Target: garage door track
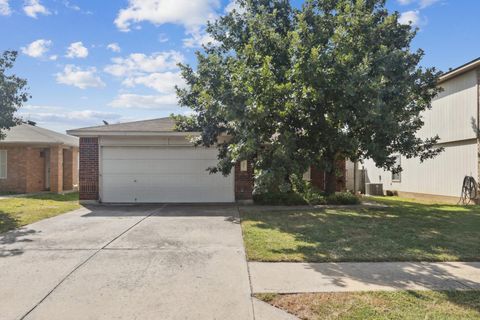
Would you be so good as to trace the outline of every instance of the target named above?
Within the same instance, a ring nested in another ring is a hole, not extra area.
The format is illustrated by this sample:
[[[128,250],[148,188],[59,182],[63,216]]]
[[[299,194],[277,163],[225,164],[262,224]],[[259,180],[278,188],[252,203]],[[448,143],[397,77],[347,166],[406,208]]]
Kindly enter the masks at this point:
[[[138,206],[97,206],[80,210],[36,223],[0,236],[0,314],[2,319],[204,319],[253,319],[252,303],[237,208],[233,206],[166,205]]]

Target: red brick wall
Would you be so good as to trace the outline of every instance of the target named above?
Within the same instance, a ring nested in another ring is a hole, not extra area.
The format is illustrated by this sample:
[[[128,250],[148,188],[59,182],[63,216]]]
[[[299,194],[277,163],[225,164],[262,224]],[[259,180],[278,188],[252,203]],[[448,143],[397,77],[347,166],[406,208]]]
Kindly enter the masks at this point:
[[[249,160],[247,167],[247,171],[241,171],[240,163],[238,162],[235,166],[235,200],[251,200],[253,197],[254,177],[252,164]]]
[[[28,173],[26,177],[26,192],[31,193],[45,191],[45,154],[44,149],[40,148],[27,148],[25,152],[26,152],[27,162],[27,171]]]
[[[99,200],[99,153],[98,138],[82,137],[80,140],[80,146],[79,150],[80,154],[79,179],[79,184],[80,200]]]
[[[42,148],[38,148],[21,146],[1,146],[0,150],[7,150],[7,179],[0,179],[0,191],[4,192],[27,193],[45,191],[45,158],[41,157]]]
[[[316,168],[313,165],[311,168],[311,184],[321,190],[325,190],[325,172]],[[337,163],[337,172],[340,174],[337,177],[337,186],[336,191],[344,191],[346,187],[346,179],[345,181],[346,173],[346,160],[338,160]]]

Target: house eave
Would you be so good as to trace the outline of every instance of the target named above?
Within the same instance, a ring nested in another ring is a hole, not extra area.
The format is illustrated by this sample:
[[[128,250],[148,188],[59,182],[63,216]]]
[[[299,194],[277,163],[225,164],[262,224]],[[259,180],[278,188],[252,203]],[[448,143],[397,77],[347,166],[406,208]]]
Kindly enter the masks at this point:
[[[465,64],[459,67],[449,71],[440,76],[438,83],[439,84],[465,73],[469,71],[474,70],[478,68],[480,68],[480,58],[478,58]]]
[[[93,131],[81,130],[70,130],[66,132],[70,135],[78,137],[88,137],[111,136],[139,136],[146,137],[150,136],[157,137],[177,137],[196,136],[200,135],[200,132],[180,132],[170,131],[166,132],[140,131],[97,131],[91,130]]]

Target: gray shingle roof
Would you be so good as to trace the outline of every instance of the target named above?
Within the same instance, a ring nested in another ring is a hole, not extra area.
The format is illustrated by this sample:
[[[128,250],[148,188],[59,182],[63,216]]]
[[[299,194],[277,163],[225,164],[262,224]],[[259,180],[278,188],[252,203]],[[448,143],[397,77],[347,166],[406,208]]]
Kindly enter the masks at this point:
[[[21,124],[5,131],[6,137],[4,140],[0,140],[0,144],[4,143],[13,144],[13,143],[26,144],[62,144],[70,146],[79,146],[78,138],[71,136],[59,133],[54,131],[39,127],[26,124]]]
[[[96,132],[100,133],[105,132],[105,133],[110,132],[174,132],[175,122],[171,117],[165,117],[167,118],[162,118],[147,120],[114,124],[90,127],[75,129],[67,131],[72,134],[86,132]]]

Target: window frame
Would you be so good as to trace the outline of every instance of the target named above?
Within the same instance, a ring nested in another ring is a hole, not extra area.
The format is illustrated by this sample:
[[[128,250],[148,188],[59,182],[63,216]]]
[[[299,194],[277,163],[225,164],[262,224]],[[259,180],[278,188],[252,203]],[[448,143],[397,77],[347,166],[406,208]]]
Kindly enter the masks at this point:
[[[2,149],[0,149],[0,169],[3,165],[5,168],[5,173],[3,177],[1,174],[1,169],[0,172],[0,180],[6,180],[8,176],[8,150]],[[2,163],[1,160],[3,158],[2,153],[6,154],[5,155],[4,157],[5,161],[5,164]]]
[[[395,173],[394,174],[392,170],[391,175],[392,182],[399,183],[402,181],[402,172]],[[395,156],[397,160],[395,161],[395,165],[401,166],[401,155],[397,155]]]
[[[248,170],[248,161],[246,160],[242,160],[240,163],[240,172],[247,172]]]

